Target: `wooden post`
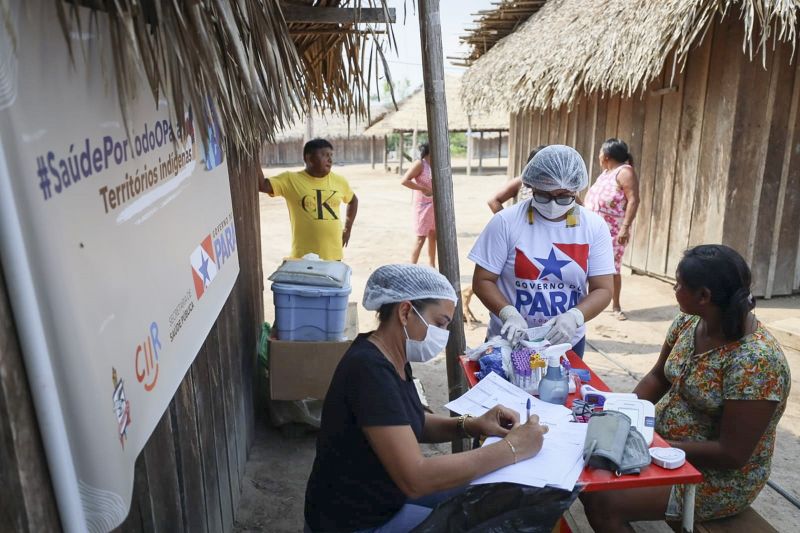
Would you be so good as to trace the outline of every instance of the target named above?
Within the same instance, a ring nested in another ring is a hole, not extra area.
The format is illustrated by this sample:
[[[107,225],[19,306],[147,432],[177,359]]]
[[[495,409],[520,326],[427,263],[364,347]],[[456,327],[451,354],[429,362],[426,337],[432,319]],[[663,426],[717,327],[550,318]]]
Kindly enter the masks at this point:
[[[405,137],[405,132],[400,132],[399,137],[398,149],[399,157],[399,172],[402,176],[404,169],[404,159]]]
[[[472,131],[468,130],[465,135],[466,135],[466,173],[468,176],[471,175],[471,166],[473,155],[473,144]]]
[[[370,156],[371,168],[374,169],[375,167],[375,145],[376,139],[374,135],[370,137]]]
[[[307,100],[308,110],[305,119],[305,133],[304,144],[314,138],[314,132],[313,109],[313,101],[310,91],[307,95]]]
[[[479,174],[482,173],[483,169],[483,150],[484,132],[482,131],[481,130],[478,145],[479,170]]]
[[[415,127],[412,134],[412,144],[411,148],[412,160],[416,152],[418,144],[418,131]]]
[[[502,153],[502,131],[498,131],[498,166],[503,166],[501,165]]]
[[[384,169],[387,174],[389,170],[388,157],[389,145],[388,140],[388,136],[386,133],[384,136],[384,155],[383,157]]]
[[[443,55],[440,19],[439,0],[419,0],[419,20],[429,145],[431,152],[435,214],[437,231],[437,245],[440,272],[447,277],[459,296],[450,327],[450,335],[446,349],[446,359],[449,399],[456,399],[464,392],[463,379],[457,358],[464,353],[466,348],[462,308],[460,302],[460,276],[451,164],[450,159],[448,126],[443,63]],[[453,452],[464,450],[464,441],[457,440],[452,443]]]

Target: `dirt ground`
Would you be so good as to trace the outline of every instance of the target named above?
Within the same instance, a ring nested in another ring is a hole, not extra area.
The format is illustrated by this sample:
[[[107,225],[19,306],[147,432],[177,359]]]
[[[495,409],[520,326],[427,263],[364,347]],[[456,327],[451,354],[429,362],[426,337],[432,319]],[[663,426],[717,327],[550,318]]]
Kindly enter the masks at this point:
[[[620,323],[607,312],[588,323],[586,362],[615,390],[630,391],[655,361],[668,326],[677,310],[670,285],[652,278],[627,274],[623,280],[623,306],[630,319]],[[314,433],[290,438],[263,422],[257,428],[256,442],[251,451],[236,521],[236,531],[302,532],[305,485],[315,453]],[[365,282],[374,268],[383,264],[408,261],[412,244],[410,191],[401,187],[398,175],[385,173],[381,165],[373,171],[367,164],[337,168],[348,179],[359,198],[359,212],[344,259],[353,269],[351,301],[358,302],[360,331],[371,329],[375,325],[374,315],[359,306]],[[491,216],[485,202],[488,196],[505,181],[505,175],[498,169],[489,169],[482,175],[467,176],[456,167],[454,185],[458,241],[462,281],[471,277],[473,264],[465,258],[472,244]],[[787,348],[785,352],[792,369],[793,385],[790,403],[780,423],[771,480],[800,499],[800,470],[792,459],[800,456],[800,353]],[[261,196],[263,266],[265,277],[274,271],[290,248],[289,223],[284,199]],[[796,531],[800,518],[800,511],[770,487],[765,487],[753,507],[780,531]],[[414,366],[414,373],[422,381],[431,407],[437,412],[447,414],[442,406],[447,400],[445,357],[440,356],[427,364]],[[758,302],[757,315],[766,324],[791,317],[800,318],[800,296]],[[483,340],[489,312],[473,297],[470,307],[482,322],[466,332],[468,346],[475,346]],[[671,531],[664,523],[640,523],[635,526],[641,532]],[[571,511],[582,531],[590,531],[582,516],[580,504],[576,502]],[[265,318],[271,322],[274,315],[271,294],[266,281]],[[449,453],[449,444],[426,448],[428,454]],[[278,173],[282,169],[266,169],[267,175]],[[420,261],[428,260],[424,250]]]

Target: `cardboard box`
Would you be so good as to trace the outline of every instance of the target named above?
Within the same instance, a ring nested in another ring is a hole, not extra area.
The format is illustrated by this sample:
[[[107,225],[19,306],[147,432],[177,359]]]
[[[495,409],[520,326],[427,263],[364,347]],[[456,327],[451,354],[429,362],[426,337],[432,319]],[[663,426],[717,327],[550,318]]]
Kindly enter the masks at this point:
[[[270,398],[274,400],[299,400],[308,398],[323,399],[329,387],[335,368],[350,345],[352,341],[336,342],[317,342],[283,341],[271,339],[269,345]]]

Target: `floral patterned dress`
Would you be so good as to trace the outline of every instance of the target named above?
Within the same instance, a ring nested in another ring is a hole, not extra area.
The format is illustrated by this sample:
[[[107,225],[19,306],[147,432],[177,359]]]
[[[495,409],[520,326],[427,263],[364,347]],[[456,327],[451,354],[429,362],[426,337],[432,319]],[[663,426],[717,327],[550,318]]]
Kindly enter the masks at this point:
[[[622,259],[626,245],[618,244],[617,239],[625,216],[627,205],[627,197],[617,181],[617,176],[623,168],[633,168],[626,163],[611,170],[604,170],[588,191],[584,201],[584,205],[601,216],[607,224],[611,233],[616,273],[620,273]]]
[[[669,390],[656,405],[656,431],[667,440],[684,441],[713,440],[719,437],[724,400],[767,400],[779,403],[767,428],[746,465],[739,470],[725,470],[700,468],[705,480],[697,487],[695,517],[700,521],[738,514],[755,499],[769,477],[775,441],[776,427],[785,409],[791,385],[790,369],[779,344],[759,321],[755,332],[739,340],[700,354],[694,354],[695,332],[700,317],[680,314],[671,325],[666,341],[672,348],[665,364],[664,372],[671,385]],[[669,519],[682,516],[683,486],[673,486],[666,514]]]

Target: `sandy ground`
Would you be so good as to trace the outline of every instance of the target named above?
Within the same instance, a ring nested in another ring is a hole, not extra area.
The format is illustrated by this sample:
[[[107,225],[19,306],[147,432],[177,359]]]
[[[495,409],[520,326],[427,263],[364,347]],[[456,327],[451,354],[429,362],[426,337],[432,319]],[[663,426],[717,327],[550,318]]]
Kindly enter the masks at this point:
[[[625,275],[623,282],[623,305],[630,319],[621,323],[605,312],[589,323],[586,361],[614,390],[629,391],[654,363],[667,329],[677,310],[670,285],[648,277]],[[236,526],[236,531],[302,532],[302,514],[305,486],[315,451],[314,434],[290,438],[264,423],[258,425],[256,441],[249,459]],[[410,191],[399,186],[398,175],[384,173],[383,168],[370,169],[369,165],[341,167],[337,170],[348,178],[360,201],[359,212],[344,259],[353,269],[351,301],[360,302],[366,280],[374,268],[387,263],[408,261],[412,244]],[[483,175],[454,174],[457,231],[462,280],[471,277],[473,264],[465,258],[473,242],[492,214],[485,205],[486,198],[505,181],[504,173],[488,171]],[[787,349],[786,354],[792,369],[793,387],[790,403],[780,423],[771,479],[796,497],[800,497],[800,470],[792,460],[800,455],[800,353]],[[290,247],[290,231],[284,199],[261,196],[263,266],[266,276],[275,270]],[[800,518],[800,511],[767,486],[753,506],[780,531],[796,531]],[[414,372],[423,382],[428,400],[435,411],[444,414],[443,404],[447,402],[445,361],[442,355],[425,365],[415,365]],[[765,323],[790,317],[800,317],[800,296],[759,302],[757,315]],[[466,332],[468,346],[474,346],[483,341],[488,312],[474,297],[470,307],[482,322]],[[375,325],[374,314],[359,307],[360,331],[371,329]],[[662,523],[642,523],[635,525],[638,531],[672,531]],[[264,295],[266,321],[274,317],[271,294],[268,287]],[[571,512],[585,531],[590,530],[583,520],[580,504],[576,503]],[[425,449],[427,454],[448,453],[449,444]],[[268,169],[266,174],[277,173],[279,169]],[[428,260],[423,250],[422,262]]]

